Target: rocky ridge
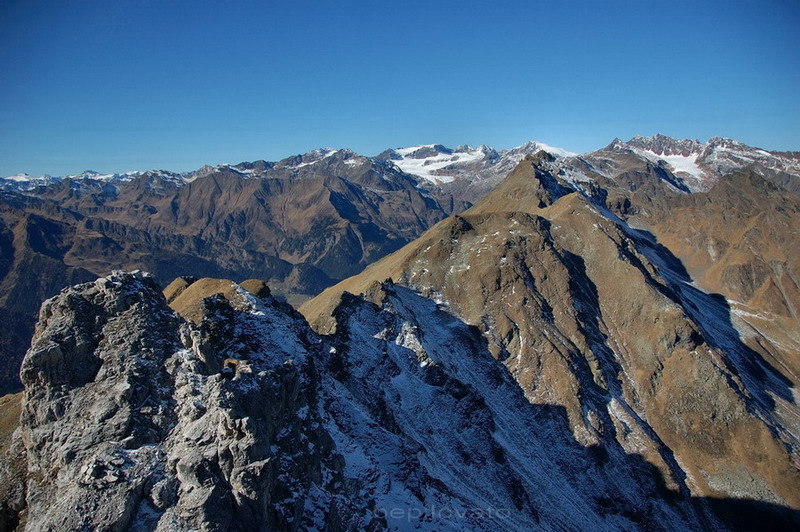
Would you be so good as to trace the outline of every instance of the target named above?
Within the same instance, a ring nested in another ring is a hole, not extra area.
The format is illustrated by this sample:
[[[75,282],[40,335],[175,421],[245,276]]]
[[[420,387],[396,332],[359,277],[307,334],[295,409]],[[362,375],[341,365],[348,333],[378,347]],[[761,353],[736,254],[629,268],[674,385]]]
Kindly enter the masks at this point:
[[[44,304],[35,339],[23,365],[24,393],[21,424],[14,437],[15,459],[2,461],[4,525],[22,524],[26,530],[71,529],[166,530],[353,530],[414,529],[429,530],[513,530],[583,528],[606,530],[716,528],[732,522],[729,508],[664,485],[656,468],[607,435],[602,445],[586,445],[573,439],[563,407],[531,401],[501,361],[492,356],[485,335],[440,305],[403,286],[388,282],[373,284],[364,296],[344,295],[333,312],[337,334],[318,336],[294,310],[269,296],[258,298],[229,281],[185,279],[172,289],[173,306],[199,313],[188,321],[169,308],[157,285],[145,273],[119,273],[70,288]],[[790,527],[792,515],[773,506],[741,501],[742,513]]]
[[[652,137],[635,137],[626,142],[616,139],[604,149],[587,155],[586,159],[601,161],[606,157],[621,154],[631,154],[647,160],[667,169],[679,179],[679,183],[693,192],[704,192],[709,190],[725,175],[744,168],[754,168],[761,174],[769,177],[785,188],[795,193],[800,193],[800,159],[796,153],[772,152],[748,146],[736,140],[720,137],[714,137],[703,143],[696,140],[678,140],[660,134]]]
[[[765,343],[755,350],[737,327],[742,327],[723,299],[697,289],[679,260],[646,232],[634,228],[599,202],[596,188],[580,188],[560,175],[557,161],[543,153],[522,162],[501,185],[467,212],[439,223],[416,241],[300,307],[318,331],[333,332],[338,324],[329,318],[343,292],[366,293],[371,285],[387,278],[439,302],[457,317],[482,331],[492,356],[503,363],[531,403],[563,406],[573,435],[582,445],[616,448],[640,455],[660,471],[671,490],[709,497],[741,496],[798,508],[798,408],[794,392],[799,382],[791,359],[797,348]]]

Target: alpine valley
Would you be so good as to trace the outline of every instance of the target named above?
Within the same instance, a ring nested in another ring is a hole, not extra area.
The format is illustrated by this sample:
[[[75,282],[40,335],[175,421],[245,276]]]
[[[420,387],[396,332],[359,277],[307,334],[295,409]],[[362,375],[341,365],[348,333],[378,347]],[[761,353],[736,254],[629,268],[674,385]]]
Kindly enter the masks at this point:
[[[0,531],[5,530],[477,530],[798,530],[800,520],[800,152],[769,152],[722,137],[703,142],[658,136],[619,141],[582,156],[534,141],[509,150],[431,145],[391,149],[369,158],[347,150],[324,149],[278,161],[221,165],[181,174],[165,171],[0,178],[0,293],[2,393],[21,392],[0,398]]]

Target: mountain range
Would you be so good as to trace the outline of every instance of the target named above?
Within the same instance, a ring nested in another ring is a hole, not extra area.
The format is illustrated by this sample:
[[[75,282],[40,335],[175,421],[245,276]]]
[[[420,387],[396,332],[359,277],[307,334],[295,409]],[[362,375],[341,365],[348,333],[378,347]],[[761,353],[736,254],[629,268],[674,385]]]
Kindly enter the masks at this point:
[[[4,526],[29,529],[232,530],[462,530],[561,530],[796,529],[800,524],[800,410],[797,397],[800,344],[800,245],[800,155],[770,152],[718,137],[703,143],[658,136],[619,141],[581,156],[533,142],[511,150],[430,145],[388,150],[371,159],[346,150],[320,150],[279,161],[205,167],[189,174],[155,173],[5,180],[0,194],[3,312],[14,333],[3,336],[6,367],[20,372],[24,393],[2,399],[0,498]]]

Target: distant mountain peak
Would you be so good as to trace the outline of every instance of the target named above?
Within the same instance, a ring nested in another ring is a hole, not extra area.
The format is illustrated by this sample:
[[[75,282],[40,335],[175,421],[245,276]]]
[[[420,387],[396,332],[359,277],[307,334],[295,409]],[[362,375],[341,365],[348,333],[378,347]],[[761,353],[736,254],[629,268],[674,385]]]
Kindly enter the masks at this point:
[[[675,139],[662,134],[657,134],[651,137],[635,136],[625,144],[630,147],[651,151],[658,155],[677,155],[688,156],[693,153],[699,154],[703,150],[703,145],[699,140],[679,139]]]
[[[755,148],[733,139],[716,136],[703,143],[695,139],[677,139],[661,134],[650,136],[635,136],[628,141],[623,141],[617,138],[606,147],[594,153],[629,152],[658,166],[664,167],[683,180],[691,192],[707,191],[723,176],[736,170],[751,166],[757,166],[772,172],[780,172],[800,176],[800,165],[797,160],[786,154]],[[587,154],[590,160],[592,154]]]
[[[10,181],[21,182],[29,181],[34,178],[34,177],[26,173],[19,173],[21,174],[17,174],[9,176],[4,179],[6,179]]]
[[[378,158],[391,161],[401,170],[436,185],[445,185],[455,181],[471,183],[480,182],[496,184],[527,155],[543,150],[557,157],[569,157],[577,154],[536,141],[529,141],[519,146],[499,151],[483,143],[475,148],[468,145],[460,145],[453,149],[440,144],[428,144],[387,150],[378,155]]]

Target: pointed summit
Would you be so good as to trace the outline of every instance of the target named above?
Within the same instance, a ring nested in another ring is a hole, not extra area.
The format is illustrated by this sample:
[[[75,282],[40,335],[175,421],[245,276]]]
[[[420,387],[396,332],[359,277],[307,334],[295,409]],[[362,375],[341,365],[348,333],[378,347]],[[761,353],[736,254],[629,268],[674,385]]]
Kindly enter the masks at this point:
[[[574,191],[559,180],[553,173],[556,157],[542,149],[534,154],[528,154],[509,174],[497,187],[473,208],[468,212],[492,212],[509,209],[533,211],[551,205],[560,198]]]

